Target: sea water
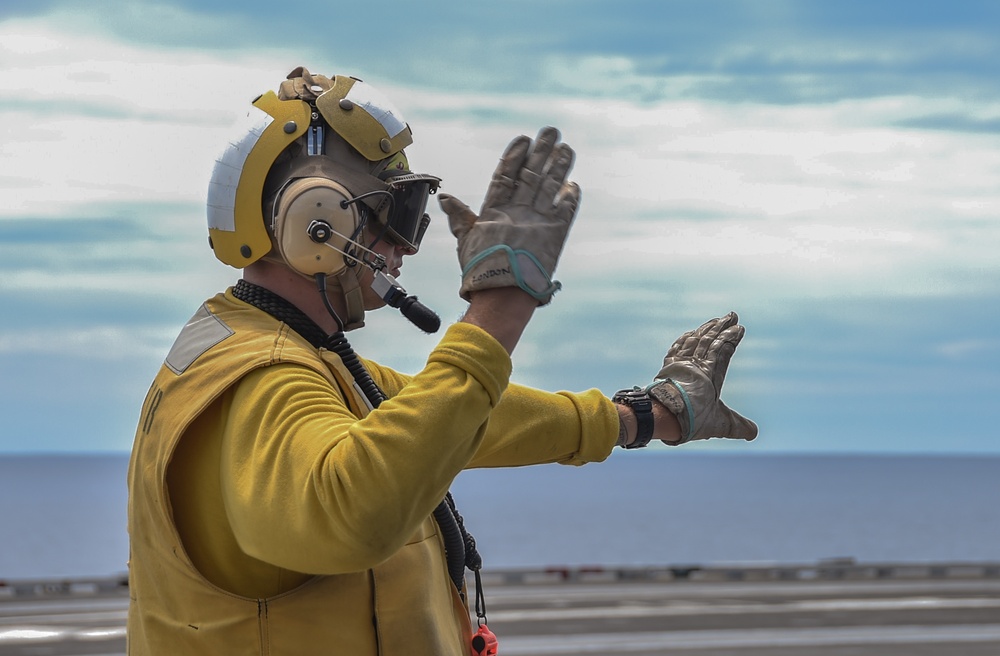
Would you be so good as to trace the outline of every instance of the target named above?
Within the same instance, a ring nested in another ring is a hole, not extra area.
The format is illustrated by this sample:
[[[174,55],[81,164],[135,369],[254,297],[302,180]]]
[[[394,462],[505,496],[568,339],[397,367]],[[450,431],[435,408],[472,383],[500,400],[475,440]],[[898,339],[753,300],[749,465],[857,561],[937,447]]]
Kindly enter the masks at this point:
[[[806,564],[829,558],[853,558],[860,562],[1000,562],[1000,457],[837,455],[789,455],[688,452],[674,449],[639,452],[617,452],[606,462],[577,467],[555,465],[462,472],[451,490],[489,568],[601,565],[704,565],[736,562]],[[128,543],[126,528],[127,454],[0,456],[0,580],[117,575],[126,571]]]

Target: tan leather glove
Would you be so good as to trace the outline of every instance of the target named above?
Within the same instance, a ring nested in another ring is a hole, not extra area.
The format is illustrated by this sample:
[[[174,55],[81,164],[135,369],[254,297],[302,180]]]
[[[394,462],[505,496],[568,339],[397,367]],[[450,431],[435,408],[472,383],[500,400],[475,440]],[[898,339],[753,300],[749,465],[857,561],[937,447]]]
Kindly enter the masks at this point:
[[[566,179],[574,159],[573,149],[559,141],[559,131],[547,126],[541,130],[534,142],[525,135],[514,139],[506,149],[494,174],[479,216],[458,199],[446,194],[438,194],[440,205],[449,218],[449,227],[458,240],[457,250],[462,272],[461,297],[468,301],[472,292],[483,289],[505,287],[519,287],[544,305],[561,286],[552,277],[580,200],[580,188]]]
[[[745,332],[744,326],[738,324],[738,316],[733,311],[725,316],[710,320],[697,329],[686,333],[675,341],[664,358],[663,366],[647,390],[651,397],[662,404],[676,416],[681,428],[681,439],[677,444],[714,437],[753,440],[759,431],[755,423],[727,407],[719,397],[730,361]]]

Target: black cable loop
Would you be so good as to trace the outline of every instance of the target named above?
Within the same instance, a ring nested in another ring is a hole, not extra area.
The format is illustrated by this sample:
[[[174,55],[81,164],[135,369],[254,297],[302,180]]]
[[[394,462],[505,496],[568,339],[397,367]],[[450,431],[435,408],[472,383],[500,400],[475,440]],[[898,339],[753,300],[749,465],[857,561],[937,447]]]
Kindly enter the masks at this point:
[[[465,565],[470,571],[478,572],[482,567],[482,558],[478,551],[474,537],[465,529],[464,521],[461,515],[458,511],[450,490],[446,495],[445,500],[454,516],[457,524],[462,535],[465,548]]]
[[[376,407],[387,398],[371,377],[352,348],[343,332],[339,331],[327,337],[324,346],[329,350],[337,354],[373,407]]]
[[[289,326],[316,348],[322,347],[327,338],[327,334],[301,310],[276,294],[267,289],[240,279],[233,288],[233,295],[238,299],[256,307]]]
[[[465,563],[466,557],[462,530],[456,521],[455,517],[446,501],[442,500],[434,510],[433,515],[439,527],[444,544],[447,565],[449,576],[459,593],[464,596],[463,592]]]

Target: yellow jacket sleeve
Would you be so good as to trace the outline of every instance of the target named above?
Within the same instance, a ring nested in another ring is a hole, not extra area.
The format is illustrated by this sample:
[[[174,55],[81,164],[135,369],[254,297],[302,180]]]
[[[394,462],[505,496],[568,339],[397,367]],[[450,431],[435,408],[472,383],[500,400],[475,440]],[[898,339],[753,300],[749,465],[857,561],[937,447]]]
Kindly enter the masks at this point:
[[[508,384],[511,360],[501,346],[486,333],[468,324],[452,325],[419,374],[409,378],[367,363],[375,379],[391,398],[361,420],[352,414],[339,391],[316,371],[296,365],[275,365],[252,372],[238,384],[221,443],[221,477],[226,513],[241,549],[250,556],[300,573],[331,574],[367,569],[389,557],[404,545],[444,496],[455,476],[465,467],[529,464],[536,462],[579,462],[607,457],[617,433],[617,413],[611,426],[612,404],[595,393],[551,395]]]
[[[478,450],[466,468],[520,466],[555,462],[576,465],[602,461],[610,455],[618,436],[619,416],[611,401],[595,388],[582,393],[561,392],[551,393],[512,383],[507,386],[497,407],[490,413],[489,422]],[[366,360],[366,366],[378,384],[390,396],[405,388],[412,378]],[[472,329],[473,334],[480,333],[483,339],[493,339],[478,329]]]

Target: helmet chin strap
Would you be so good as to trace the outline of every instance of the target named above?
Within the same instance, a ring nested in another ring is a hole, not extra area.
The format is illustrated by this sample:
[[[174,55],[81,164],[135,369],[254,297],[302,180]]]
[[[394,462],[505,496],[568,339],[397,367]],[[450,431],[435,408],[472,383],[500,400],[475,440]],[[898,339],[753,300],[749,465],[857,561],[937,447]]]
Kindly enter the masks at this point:
[[[365,310],[363,296],[358,274],[362,271],[360,265],[347,268],[336,276],[344,298],[347,310],[346,322],[342,323],[342,330],[348,331],[363,327]]]
[[[363,327],[365,310],[362,291],[357,275],[358,267],[350,267],[336,275],[335,289],[341,292],[347,311],[347,318],[346,322],[337,312],[328,297],[327,276],[322,273],[315,274],[314,279],[324,305],[330,315],[338,325],[338,331],[344,332]]]

